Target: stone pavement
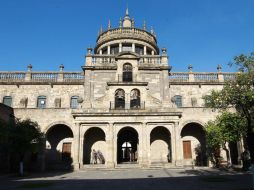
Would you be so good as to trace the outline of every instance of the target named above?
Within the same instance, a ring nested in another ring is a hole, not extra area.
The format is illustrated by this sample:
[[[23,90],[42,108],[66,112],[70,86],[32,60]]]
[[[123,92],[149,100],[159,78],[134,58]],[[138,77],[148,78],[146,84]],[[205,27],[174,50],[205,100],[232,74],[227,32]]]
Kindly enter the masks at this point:
[[[80,171],[69,173],[54,172],[50,173],[41,173],[31,174],[27,177],[22,178],[12,177],[0,177],[0,189],[6,189],[10,190],[15,189],[44,189],[61,190],[59,189],[78,190],[80,189],[85,190],[131,190],[135,189],[142,190],[170,190],[168,189],[179,190],[189,189],[198,190],[208,190],[213,189],[220,190],[224,189],[237,190],[246,190],[251,189],[251,174],[232,171],[224,171],[208,168],[200,168],[195,170],[187,169],[156,169],[152,170],[144,169],[108,170],[98,170]]]

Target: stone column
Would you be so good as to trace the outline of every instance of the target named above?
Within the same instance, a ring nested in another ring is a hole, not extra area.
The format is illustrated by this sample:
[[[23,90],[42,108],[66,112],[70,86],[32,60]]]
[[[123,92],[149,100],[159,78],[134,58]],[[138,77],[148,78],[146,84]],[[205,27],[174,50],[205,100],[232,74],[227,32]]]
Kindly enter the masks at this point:
[[[109,168],[114,168],[114,150],[115,152],[114,145],[114,140],[113,125],[111,122],[109,125],[108,123],[108,128],[107,132],[108,131],[106,135],[107,152],[107,154],[106,167]]]
[[[135,52],[135,43],[132,43],[132,52],[136,53]]]
[[[174,146],[172,146],[172,148],[174,147],[174,151],[172,153],[172,163],[175,163],[175,167],[176,166],[182,165],[182,144],[181,139],[179,126],[179,122],[175,122],[174,125]],[[174,154],[174,158],[173,156]]]
[[[147,55],[147,48],[148,47],[144,46],[144,55]]]
[[[73,155],[73,168],[76,172],[76,170],[79,170],[80,166],[79,160],[79,156],[80,142],[80,125],[81,124],[77,123],[76,122],[75,127],[73,131],[74,135],[73,142],[73,150],[74,148]]]
[[[142,163],[141,164],[143,168],[145,168],[149,167],[149,159],[148,154],[150,154],[150,134],[148,134],[147,129],[147,127],[145,123],[142,123],[142,130],[141,134],[143,138],[142,139],[142,147],[139,149],[142,149],[142,152],[140,156],[139,155],[139,159],[141,155],[142,158],[141,159]],[[138,154],[140,154],[139,152]]]
[[[100,49],[99,54],[102,55],[102,49]]]
[[[119,53],[122,52],[122,43],[119,43]]]
[[[107,54],[110,55],[110,46],[107,46]]]

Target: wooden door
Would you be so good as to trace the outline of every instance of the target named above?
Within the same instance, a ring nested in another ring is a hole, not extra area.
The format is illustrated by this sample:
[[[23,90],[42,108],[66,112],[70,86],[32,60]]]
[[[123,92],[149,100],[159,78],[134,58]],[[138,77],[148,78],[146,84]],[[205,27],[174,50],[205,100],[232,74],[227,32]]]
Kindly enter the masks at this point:
[[[69,161],[71,158],[71,145],[73,144],[69,143],[63,143],[62,150],[62,160],[65,161]]]
[[[191,159],[192,158],[191,145],[191,141],[183,141],[183,153],[184,159]]]

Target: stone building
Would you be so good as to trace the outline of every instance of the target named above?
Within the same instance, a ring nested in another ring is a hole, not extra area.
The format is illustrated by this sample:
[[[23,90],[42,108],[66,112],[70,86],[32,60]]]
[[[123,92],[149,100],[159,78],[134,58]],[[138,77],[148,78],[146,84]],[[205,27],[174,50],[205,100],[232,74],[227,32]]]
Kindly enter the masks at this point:
[[[75,170],[90,167],[101,167],[110,168],[126,166],[137,167],[151,167],[156,166],[171,167],[195,164],[200,165],[207,165],[205,132],[204,126],[207,121],[215,118],[217,113],[210,109],[204,107],[202,96],[207,94],[213,89],[221,89],[225,81],[230,80],[234,77],[234,73],[222,73],[220,66],[217,73],[200,72],[196,74],[189,65],[189,72],[171,72],[166,49],[162,48],[160,52],[154,30],[147,31],[145,23],[141,29],[136,27],[127,10],[124,17],[120,19],[119,26],[112,29],[110,23],[105,31],[101,29],[97,38],[94,50],[88,48],[84,65],[81,72],[65,72],[62,64],[59,72],[33,72],[30,64],[26,72],[0,72],[0,101],[14,108],[15,116],[23,119],[28,118],[37,121],[47,138],[46,145],[42,160],[46,168],[54,168],[72,166]],[[94,155],[92,150],[99,151],[97,164],[92,164]],[[237,158],[237,151],[234,152]]]

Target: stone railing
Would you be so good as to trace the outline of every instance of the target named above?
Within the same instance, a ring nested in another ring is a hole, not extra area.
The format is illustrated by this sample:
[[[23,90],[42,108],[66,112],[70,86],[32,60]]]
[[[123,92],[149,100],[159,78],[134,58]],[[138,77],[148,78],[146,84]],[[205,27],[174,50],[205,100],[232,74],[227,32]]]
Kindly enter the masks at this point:
[[[84,80],[84,76],[82,72],[37,72],[33,72],[30,71],[26,72],[0,72],[0,82],[46,82],[51,82],[55,83],[62,82],[66,82],[70,83],[74,82],[83,82]]]
[[[232,73],[214,72],[171,72],[169,76],[169,81],[172,82],[224,82],[228,81],[233,80],[235,79],[236,73]]]
[[[141,55],[139,60],[139,64],[161,64],[161,56],[159,55]]]
[[[91,59],[93,65],[103,66],[112,65],[116,65],[116,55],[102,55],[97,54],[90,56],[92,57],[92,61]],[[141,65],[153,64],[155,65],[162,64],[162,56],[160,55],[139,55],[139,60],[138,64]],[[167,64],[167,60],[165,63]],[[88,60],[87,63],[88,65]]]
[[[11,82],[20,81],[24,81],[25,79],[25,77],[26,73],[24,72],[0,72],[0,83],[1,81],[4,82]]]
[[[112,65],[116,64],[115,56],[113,55],[101,55],[95,54],[97,55],[93,55],[92,58],[92,64],[101,65],[107,65],[112,64],[110,65],[114,64]]]
[[[154,45],[156,48],[157,46],[157,41],[155,36],[148,32],[144,30],[136,28],[115,28],[106,31],[99,35],[96,42],[97,42],[97,46],[102,44],[110,40],[113,40],[125,38],[129,38],[133,39],[142,40]]]

